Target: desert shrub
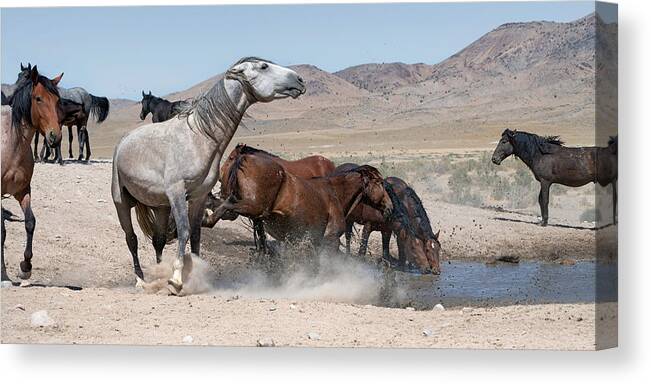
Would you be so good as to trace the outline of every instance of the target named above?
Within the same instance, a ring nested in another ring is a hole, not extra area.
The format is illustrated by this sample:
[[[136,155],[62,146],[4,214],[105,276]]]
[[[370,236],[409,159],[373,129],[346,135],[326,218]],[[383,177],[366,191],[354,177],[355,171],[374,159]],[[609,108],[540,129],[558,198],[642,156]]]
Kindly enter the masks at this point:
[[[450,190],[448,196],[448,200],[454,203],[475,206],[479,206],[482,204],[482,200],[480,196],[472,191],[472,179],[465,167],[459,167],[453,171],[448,181],[448,186]]]

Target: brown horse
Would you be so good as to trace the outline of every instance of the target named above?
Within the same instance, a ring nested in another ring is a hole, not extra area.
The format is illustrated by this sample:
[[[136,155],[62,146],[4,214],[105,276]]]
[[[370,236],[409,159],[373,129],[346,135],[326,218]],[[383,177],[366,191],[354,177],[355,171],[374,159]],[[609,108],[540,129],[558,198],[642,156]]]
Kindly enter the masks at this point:
[[[380,231],[382,235],[383,255],[384,260],[392,260],[390,253],[390,241],[392,233],[396,234],[399,253],[398,267],[402,268],[406,266],[407,261],[413,261],[423,273],[440,274],[440,244],[438,240],[439,233],[433,234],[429,219],[420,199],[412,188],[401,179],[394,177],[385,178],[384,186],[392,201],[394,209],[390,217],[386,218],[376,209],[363,203],[358,205],[347,218],[346,237],[346,251],[350,254],[350,244],[354,222],[364,226],[358,254],[361,258],[366,254],[370,235],[373,231]],[[336,168],[335,173],[350,170],[358,165],[350,163],[345,163]]]
[[[385,216],[390,215],[393,207],[391,200],[384,188],[381,175],[374,167],[362,166],[338,175],[305,179],[300,178],[289,172],[278,163],[267,156],[251,154],[243,154],[236,157],[231,167],[223,192],[228,196],[222,205],[211,215],[210,220],[218,220],[224,212],[231,210],[245,217],[262,219],[266,228],[273,237],[281,242],[306,240],[317,249],[338,250],[339,238],[345,231],[345,217],[358,203],[363,202],[381,210]]]
[[[61,98],[60,101],[62,116],[61,124],[68,127],[69,149],[70,158],[72,158],[72,148],[73,134],[72,127],[74,126],[81,127],[83,123],[88,120],[88,118],[82,104],[67,99]],[[34,157],[36,162],[41,161],[47,162],[50,157],[51,151],[50,147],[46,145],[43,146],[39,157],[38,152],[38,147],[39,135],[37,131],[34,138]],[[61,150],[62,141],[53,151],[55,156],[53,161],[57,162],[61,165],[63,165]]]
[[[1,190],[2,196],[11,195],[18,201],[24,213],[25,228],[27,237],[23,260],[20,264],[19,278],[26,280],[31,277],[32,242],[36,221],[31,208],[31,181],[34,165],[30,143],[36,130],[45,136],[48,145],[54,147],[61,141],[61,127],[60,123],[61,115],[57,85],[61,79],[62,74],[51,80],[39,74],[36,65],[30,71],[29,81],[22,83],[15,93],[11,101],[11,107],[3,107],[2,112]],[[12,215],[7,210],[2,209],[2,263],[1,280],[9,280],[6,270],[4,259],[4,244],[6,236],[5,219]]]
[[[591,182],[606,186],[612,183],[613,191],[613,222],[616,223],[617,185],[617,137],[612,137],[607,147],[564,147],[558,136],[543,137],[531,133],[505,129],[492,157],[492,162],[498,165],[507,157],[513,155],[521,159],[533,173],[536,180],[540,182],[539,204],[541,209],[542,226],[546,226],[548,222],[549,191],[551,184],[556,183],[572,187],[579,187]]]
[[[239,143],[231,152],[222,165],[220,169],[220,185],[225,185],[230,170],[236,158],[242,154],[253,154],[258,156],[262,156],[276,162],[280,165],[288,172],[299,178],[306,179],[325,176],[331,173],[335,170],[335,166],[333,162],[323,156],[315,155],[296,160],[286,160],[279,157],[266,151],[248,146],[245,144]],[[217,223],[208,220],[208,216],[228,197],[224,193],[223,187],[219,199],[210,194],[206,202],[206,212],[201,226],[212,227]],[[262,253],[266,253],[266,236],[262,221],[254,218],[253,220],[254,240],[257,249]],[[225,212],[221,219],[230,220],[234,220],[239,216],[231,212]]]

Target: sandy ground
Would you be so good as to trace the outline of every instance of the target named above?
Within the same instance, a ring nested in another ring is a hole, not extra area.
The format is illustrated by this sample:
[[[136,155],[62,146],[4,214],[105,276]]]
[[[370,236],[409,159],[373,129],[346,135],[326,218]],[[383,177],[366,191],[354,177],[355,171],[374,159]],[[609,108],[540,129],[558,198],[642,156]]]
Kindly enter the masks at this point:
[[[62,288],[34,288],[4,288],[2,307],[2,342],[7,343],[35,343],[213,345],[255,346],[259,343],[280,346],[337,347],[408,347],[534,349],[590,350],[595,348],[595,304],[540,305],[419,311],[325,302],[240,298],[205,295],[178,297],[129,293],[106,289],[85,289],[77,292]],[[46,327],[30,327],[30,313],[48,307],[48,314],[55,323]],[[609,322],[612,318],[605,318],[599,322]]]
[[[96,161],[88,165],[68,163],[63,167],[50,164],[37,164],[33,184],[33,207],[37,220],[35,237],[32,282],[36,288],[2,288],[2,342],[180,344],[185,336],[193,336],[192,344],[255,345],[258,339],[273,339],[275,345],[312,346],[368,346],[585,349],[595,349],[595,304],[558,304],[480,308],[464,311],[454,307],[442,312],[384,308],[364,305],[370,301],[363,282],[343,280],[329,282],[316,291],[287,295],[282,290],[269,294],[262,285],[244,292],[232,288],[232,275],[248,270],[251,235],[240,221],[221,223],[213,230],[203,230],[201,266],[213,280],[222,283],[220,289],[180,298],[144,293],[135,289],[131,260],[110,197],[110,161]],[[521,214],[460,206],[436,201],[425,201],[434,225],[440,227],[445,259],[487,259],[504,254],[548,260],[595,258],[589,245],[594,243],[595,231],[578,227],[552,226],[545,229],[535,225],[536,217]],[[10,277],[14,278],[22,255],[25,234],[22,223],[8,223],[5,257]],[[155,265],[153,248],[138,231],[141,263],[149,280],[160,272]],[[57,325],[52,327],[32,328],[29,321],[31,312],[46,309]],[[5,198],[2,205],[22,217],[17,202]],[[380,251],[378,234],[372,238],[371,250],[376,256]],[[165,257],[175,254],[176,245],[165,249]],[[68,286],[84,287],[80,292],[58,287]],[[318,341],[307,338],[309,332],[319,333]],[[286,289],[301,288],[300,281]],[[606,316],[602,321],[615,321],[612,316]]]

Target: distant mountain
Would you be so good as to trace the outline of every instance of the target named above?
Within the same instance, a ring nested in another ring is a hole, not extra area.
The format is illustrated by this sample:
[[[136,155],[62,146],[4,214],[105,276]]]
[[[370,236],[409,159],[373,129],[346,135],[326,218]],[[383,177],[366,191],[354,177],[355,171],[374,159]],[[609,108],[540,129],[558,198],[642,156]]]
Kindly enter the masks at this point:
[[[434,66],[421,63],[416,64],[394,63],[372,63],[349,67],[334,74],[357,86],[372,92],[387,92],[398,87],[416,83],[431,77]]]
[[[245,128],[238,130],[238,135],[287,135],[307,131],[328,131],[331,138],[352,135],[350,140],[361,140],[386,129],[384,139],[398,142],[406,137],[421,136],[423,141],[444,145],[445,140],[468,140],[468,145],[487,146],[506,127],[562,135],[570,141],[587,142],[594,139],[595,103],[595,71],[602,73],[616,73],[616,68],[595,68],[595,45],[608,59],[616,55],[616,25],[604,25],[593,13],[570,23],[545,22],[510,23],[499,26],[449,58],[435,65],[398,63],[364,64],[344,69],[333,74],[312,65],[292,66],[307,82],[307,93],[297,100],[289,99],[253,106],[248,113],[254,119],[244,119]],[[98,133],[110,148],[123,133],[142,123],[138,118],[139,104],[129,105],[124,101],[124,108],[115,108],[109,119]],[[196,97],[211,88],[223,75],[218,74],[187,89],[165,96],[172,100]],[[596,27],[606,32],[596,41]],[[604,110],[601,114],[614,117],[614,110]]]

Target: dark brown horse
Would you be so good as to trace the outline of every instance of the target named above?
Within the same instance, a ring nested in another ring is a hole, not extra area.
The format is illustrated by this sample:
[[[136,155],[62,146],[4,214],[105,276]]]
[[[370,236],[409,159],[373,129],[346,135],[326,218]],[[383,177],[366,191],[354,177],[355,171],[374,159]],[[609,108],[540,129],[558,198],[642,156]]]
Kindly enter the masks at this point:
[[[248,146],[245,144],[240,143],[233,149],[220,168],[220,183],[223,187],[227,181],[229,172],[235,160],[239,155],[246,154],[251,154],[264,157],[276,162],[280,165],[288,172],[299,178],[307,179],[315,177],[321,177],[331,174],[335,169],[334,163],[328,159],[319,155],[315,155],[296,160],[286,160],[279,157],[266,151]],[[223,188],[219,199],[210,194],[207,200],[206,205],[207,210],[202,223],[203,227],[212,227],[217,223],[208,220],[208,216],[228,197],[224,192]],[[266,252],[266,236],[262,221],[254,218],[253,220],[254,240],[257,249],[262,253]],[[234,220],[239,216],[231,212],[225,212],[221,219],[230,220]]]
[[[60,104],[62,115],[62,125],[68,127],[69,149],[69,155],[72,159],[72,146],[73,136],[72,127],[74,126],[81,127],[84,122],[88,120],[88,118],[82,104],[66,99],[60,98]],[[48,145],[44,145],[41,150],[40,156],[37,155],[39,136],[37,133],[34,138],[34,156],[36,161],[42,160],[42,161],[47,162],[50,157],[51,149]],[[54,150],[54,161],[63,166],[63,162],[61,152],[61,141]]]
[[[23,82],[14,93],[10,107],[5,106],[2,110],[2,140],[1,153],[2,161],[1,166],[2,196],[11,195],[18,201],[24,213],[25,228],[27,237],[24,254],[24,259],[20,264],[19,278],[26,280],[31,277],[32,242],[36,221],[31,208],[31,179],[33,174],[34,162],[31,147],[31,140],[37,130],[45,136],[48,145],[55,147],[61,140],[61,114],[57,85],[61,79],[62,74],[51,80],[39,74],[36,65],[30,71],[29,81]],[[6,270],[4,259],[4,244],[6,236],[5,221],[11,214],[3,208],[2,213],[2,259],[1,280],[9,280]]]
[[[383,253],[383,259],[392,260],[390,253],[390,241],[392,233],[396,233],[399,255],[398,267],[405,268],[408,260],[415,263],[422,273],[440,274],[440,253],[441,247],[438,239],[439,233],[433,234],[429,219],[420,199],[413,189],[401,179],[394,177],[387,177],[384,182],[384,186],[392,200],[394,208],[390,217],[386,218],[376,209],[365,204],[359,204],[350,214],[347,218],[346,239],[346,251],[350,254],[350,243],[354,222],[364,226],[358,256],[366,255],[370,234],[375,231],[380,231],[382,235]],[[335,173],[348,170],[354,168],[357,164],[347,163],[337,167]]]
[[[606,186],[612,183],[613,191],[613,222],[616,223],[617,186],[617,138],[612,136],[608,147],[565,147],[558,136],[543,137],[530,133],[505,129],[492,157],[492,162],[498,165],[507,157],[513,155],[522,160],[533,173],[535,178],[541,185],[538,201],[541,209],[542,221],[541,225],[546,226],[548,222],[549,191],[551,184],[556,183],[572,187],[579,187],[591,182]]]
[[[251,154],[241,154],[234,159],[223,191],[228,197],[209,219],[218,220],[224,212],[230,210],[244,216],[263,220],[265,227],[274,238],[282,242],[307,240],[317,249],[338,250],[339,238],[345,231],[345,217],[358,203],[363,202],[381,210],[385,216],[390,215],[393,206],[390,198],[384,189],[381,175],[374,167],[362,166],[337,175],[307,179],[300,178],[289,172],[277,162],[266,156]]]

